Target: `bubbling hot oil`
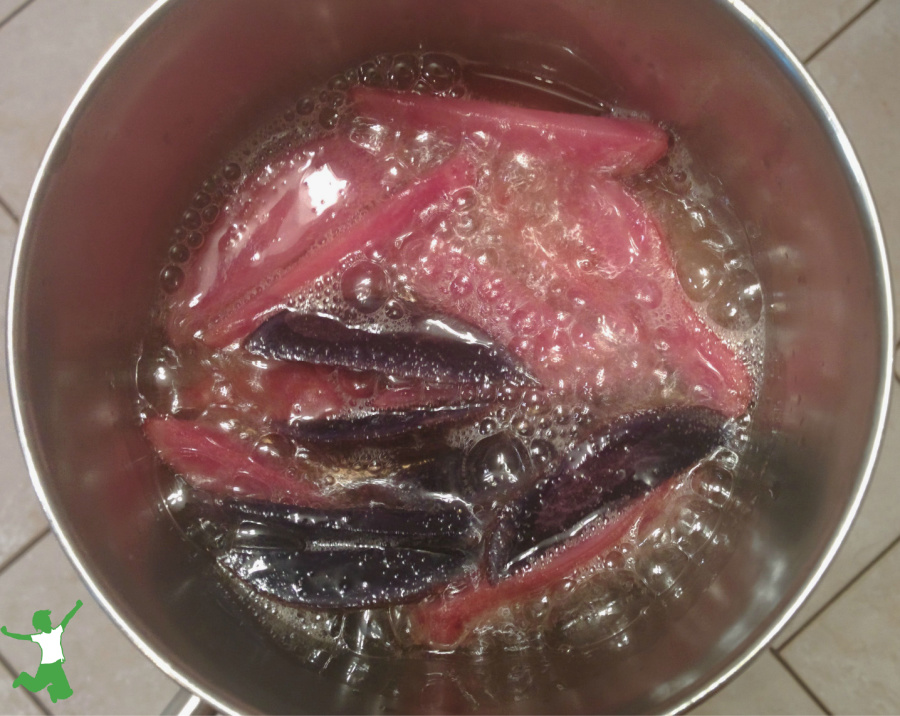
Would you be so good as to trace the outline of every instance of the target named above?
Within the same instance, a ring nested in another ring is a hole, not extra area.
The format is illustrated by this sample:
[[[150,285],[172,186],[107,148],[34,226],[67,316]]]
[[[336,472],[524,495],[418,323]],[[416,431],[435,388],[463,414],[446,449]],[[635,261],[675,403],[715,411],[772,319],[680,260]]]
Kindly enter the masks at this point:
[[[634,524],[621,541],[572,579],[483,616],[463,644],[419,644],[411,627],[409,606],[341,612],[301,609],[264,598],[223,572],[223,578],[264,628],[304,657],[342,651],[370,655],[463,649],[476,654],[541,646],[565,650],[606,650],[619,654],[651,642],[659,621],[682,613],[718,573],[758,493],[755,484],[740,474],[750,416],[737,420],[727,443],[668,487],[664,512]],[[293,148],[330,133],[347,130],[351,141],[385,158],[384,186],[388,189],[445,160],[456,148],[436,132],[397,133],[354,116],[348,90],[358,84],[453,97],[515,94],[530,107],[598,114],[629,115],[573,88],[434,52],[375,57],[299,98],[262,127],[196,192],[176,229],[159,282],[164,293],[177,291],[220,213],[227,211],[241,184]],[[743,228],[713,177],[705,176],[677,137],[667,158],[627,184],[659,220],[667,236],[679,282],[700,316],[743,359],[758,386],[763,356],[764,304]],[[327,492],[378,480],[393,465],[390,451],[361,445],[323,464],[271,427],[261,381],[232,382],[236,367],[246,375],[262,375],[274,366],[268,360],[243,356],[237,349],[173,348],[161,329],[147,340],[137,368],[142,413],[189,417],[217,424],[293,472],[305,474]],[[598,417],[575,393],[562,393],[551,399],[529,387],[507,387],[491,397],[497,406],[469,425],[449,432],[442,439],[466,455],[466,478],[497,494],[525,479],[529,471],[550,469],[589,432]],[[484,168],[478,184],[455,195],[452,217],[437,229],[464,246],[483,264],[497,264],[507,215],[531,217],[522,245],[550,235],[562,241],[568,228],[554,200],[554,180],[537,157],[503,154],[487,143],[475,149]],[[308,312],[321,312],[372,330],[402,330],[411,327],[417,312],[416,299],[405,287],[403,269],[376,252],[364,253],[316,281],[313,291],[285,306]],[[533,270],[526,250],[509,270],[520,275],[539,301],[579,301],[558,276]],[[363,410],[375,392],[403,388],[401,377],[359,375],[352,385],[340,386],[352,404]],[[604,258],[586,254],[577,264],[587,274],[602,272]],[[459,275],[449,289],[461,293],[478,290]],[[200,396],[187,388],[205,377],[211,387]],[[522,315],[518,329],[527,333],[530,317]]]

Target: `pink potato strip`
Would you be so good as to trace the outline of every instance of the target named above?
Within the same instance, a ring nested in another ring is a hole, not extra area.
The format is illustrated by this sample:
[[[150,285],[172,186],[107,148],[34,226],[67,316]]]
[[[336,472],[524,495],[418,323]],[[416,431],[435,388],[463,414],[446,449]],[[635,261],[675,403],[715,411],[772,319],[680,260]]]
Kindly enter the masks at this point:
[[[270,282],[272,272],[291,264],[315,246],[346,230],[367,207],[389,193],[379,181],[384,171],[381,160],[342,137],[332,136],[313,142],[270,163],[246,180],[235,197],[227,202],[212,225],[181,286],[170,299],[169,333],[178,343],[202,334],[209,323],[217,320],[247,294]]]
[[[497,140],[508,150],[523,151],[539,156],[553,156],[592,170],[619,176],[641,172],[667,154],[668,136],[663,130],[649,122],[638,120],[588,116],[517,107],[479,100],[444,98],[356,86],[351,91],[351,98],[360,116],[400,128],[433,130],[468,137],[481,132]]]
[[[149,418],[144,425],[145,432],[161,459],[194,488],[233,498],[266,500],[277,503],[317,506],[326,502],[317,487],[303,477],[294,477],[273,459],[255,454],[251,445],[204,423],[168,418]]]
[[[201,340],[214,347],[223,347],[245,337],[264,320],[284,308],[288,299],[301,294],[319,277],[337,269],[346,258],[359,252],[368,245],[373,246],[392,242],[400,238],[437,212],[448,209],[450,193],[472,183],[472,165],[466,157],[458,155],[395,196],[379,204],[347,230],[312,248],[297,259],[270,266],[268,278],[218,316],[212,317],[198,333]]]
[[[577,177],[560,187],[558,209],[566,229],[563,239],[551,231],[539,236],[535,242],[515,242],[514,236],[528,231],[527,226],[512,224],[507,235],[509,242],[535,272],[555,276],[555,284],[548,288],[554,308],[571,316],[566,334],[573,342],[558,345],[554,357],[536,355],[534,359],[567,364],[566,355],[576,356],[583,362],[570,368],[581,377],[582,388],[625,411],[637,408],[659,391],[669,405],[680,402],[716,408],[733,417],[745,411],[752,391],[752,381],[740,357],[712,331],[686,297],[676,275],[669,246],[657,222],[643,204],[614,179]],[[522,334],[535,334],[530,314],[519,312],[518,328]],[[648,382],[654,374],[660,377],[664,385]]]

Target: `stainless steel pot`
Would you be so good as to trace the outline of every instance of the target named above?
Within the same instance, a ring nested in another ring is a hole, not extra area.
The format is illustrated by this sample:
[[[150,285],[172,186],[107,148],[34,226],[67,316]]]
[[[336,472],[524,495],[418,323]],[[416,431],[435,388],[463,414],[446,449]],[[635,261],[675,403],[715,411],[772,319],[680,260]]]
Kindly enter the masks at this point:
[[[892,317],[885,255],[875,211],[859,165],[839,124],[807,74],[781,43],[739,2],[720,0],[279,0],[173,0],[159,3],[123,38],[86,83],[54,138],[28,203],[17,248],[9,313],[10,372],[18,427],[33,481],[58,536],[101,603],[142,650],[167,673],[223,710],[290,712],[409,710],[612,712],[672,711],[685,708],[728,678],[769,641],[814,586],[848,528],[872,469],[884,421],[890,376]],[[260,109],[371,55],[422,46],[527,69],[546,65],[573,84],[669,121],[723,183],[748,226],[768,305],[767,359],[749,468],[777,497],[760,500],[725,569],[689,612],[661,623],[654,647],[618,659],[580,658],[530,664],[519,655],[480,666],[454,657],[402,661],[350,659],[321,668],[301,665],[259,634],[175,530],[161,503],[151,452],[135,421],[133,366],[171,229],[194,188],[213,167],[222,150],[249,128]],[[478,697],[468,685],[486,685]]]

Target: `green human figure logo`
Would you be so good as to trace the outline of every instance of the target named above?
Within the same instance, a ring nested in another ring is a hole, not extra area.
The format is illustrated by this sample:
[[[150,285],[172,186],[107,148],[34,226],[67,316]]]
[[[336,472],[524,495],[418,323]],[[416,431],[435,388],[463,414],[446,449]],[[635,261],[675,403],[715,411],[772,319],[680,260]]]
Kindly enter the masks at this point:
[[[82,605],[82,600],[77,600],[73,609],[65,616],[57,627],[53,628],[49,610],[35,611],[32,622],[37,633],[28,635],[10,633],[5,626],[0,627],[2,634],[15,639],[35,642],[41,647],[41,662],[34,676],[22,671],[13,682],[13,689],[21,685],[34,694],[45,688],[53,703],[69,698],[73,693],[62,666],[65,661],[61,643],[62,634],[68,623]]]

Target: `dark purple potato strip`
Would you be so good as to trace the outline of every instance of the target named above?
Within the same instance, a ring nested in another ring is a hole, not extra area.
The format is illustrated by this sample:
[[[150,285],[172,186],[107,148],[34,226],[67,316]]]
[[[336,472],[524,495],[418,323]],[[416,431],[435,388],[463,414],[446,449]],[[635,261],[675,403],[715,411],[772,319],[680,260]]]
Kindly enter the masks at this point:
[[[419,547],[436,550],[465,550],[478,543],[480,536],[474,517],[464,503],[436,501],[427,508],[403,509],[376,505],[364,507],[332,508],[311,508],[258,501],[241,501],[214,497],[205,493],[195,492],[187,507],[197,516],[210,522],[214,529],[230,529],[246,521],[264,524],[309,546],[335,544],[375,547]]]
[[[218,558],[220,564],[258,591],[290,604],[320,609],[347,609],[380,608],[419,600],[458,577],[468,558],[460,552],[445,553],[403,548],[362,548],[309,551],[268,547],[239,547],[230,550]]]
[[[341,509],[315,509],[253,501],[227,500],[196,491],[183,509],[187,524],[195,526],[191,537],[214,551],[218,562],[254,588],[290,604],[319,608],[366,608],[386,606],[414,600],[459,576],[463,567],[473,562],[474,550],[480,542],[480,531],[470,511],[463,504],[438,502],[428,509],[405,509],[376,506]]]
[[[301,442],[325,444],[346,444],[364,441],[390,442],[403,441],[408,442],[418,436],[440,428],[450,427],[481,414],[488,406],[480,403],[461,406],[440,406],[429,408],[402,410],[379,410],[348,417],[329,417],[313,420],[295,421],[278,426],[278,430]]]
[[[559,470],[544,478],[520,500],[511,504],[501,512],[488,548],[488,574],[493,582],[528,563],[533,557],[568,537],[582,520],[619,508],[626,502],[643,495],[694,464],[722,443],[727,417],[718,411],[701,407],[681,407],[641,413],[624,418],[577,448]]]
[[[515,368],[511,358],[500,349],[480,343],[473,343],[424,332],[403,332],[377,333],[350,327],[329,316],[284,311],[268,320],[255,331],[246,342],[247,349],[253,353],[267,358],[341,367],[364,371],[377,371],[406,379],[416,379],[450,383],[489,383],[497,381],[524,382],[527,377]]]

